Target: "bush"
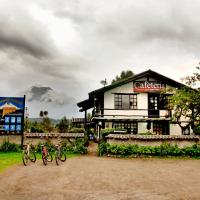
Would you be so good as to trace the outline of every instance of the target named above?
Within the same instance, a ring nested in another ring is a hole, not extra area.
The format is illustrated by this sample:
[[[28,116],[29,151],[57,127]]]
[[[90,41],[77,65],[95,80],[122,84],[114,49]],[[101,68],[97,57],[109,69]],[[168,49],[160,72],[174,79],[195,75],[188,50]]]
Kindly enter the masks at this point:
[[[67,140],[63,141],[62,142],[62,147],[64,152],[67,153],[67,152],[74,153],[86,154],[87,153],[87,149],[84,145],[84,139],[81,139],[79,138],[77,139],[73,142]],[[56,149],[54,144],[53,144],[49,142],[44,142],[46,143],[39,143],[35,146],[36,152],[41,153],[42,148],[42,144],[47,146],[48,150],[51,152],[55,152]]]
[[[103,142],[101,142],[98,147],[98,155],[100,156],[107,155],[108,154],[109,146],[110,146],[109,143]]]
[[[169,143],[164,142],[159,146],[149,146],[129,145],[111,145],[105,142],[103,142],[99,144],[98,151],[98,155],[101,156],[105,155],[124,156],[143,156],[141,155],[150,156],[164,156],[162,157],[171,156],[185,156],[196,157],[200,157],[200,145],[198,144],[193,144],[195,145],[189,147],[179,148],[177,144],[173,145]]]
[[[196,135],[200,135],[200,126],[197,126],[194,130],[194,132]]]
[[[43,133],[44,131],[41,127],[37,126],[31,126],[30,128],[30,132],[35,133]]]
[[[54,145],[50,142],[49,141],[44,143],[39,143],[36,145],[35,146],[35,150],[37,153],[41,153],[42,149],[42,145],[48,146],[47,147],[48,151],[51,152],[55,152],[55,148],[56,149]]]
[[[114,128],[105,128],[107,129],[102,129],[100,133],[101,137],[102,140],[105,141],[106,141],[106,137],[107,135],[115,133],[116,130],[116,132],[119,131],[128,131],[126,129]]]
[[[85,129],[83,128],[78,128],[74,127],[70,129],[69,132],[70,133],[84,133],[85,131]]]
[[[11,143],[8,141],[4,141],[2,145],[0,147],[0,151],[5,152],[20,152],[21,150],[21,145],[15,144],[16,143]]]
[[[73,150],[74,153],[87,154],[87,148],[83,145],[85,145],[85,141],[83,139],[77,138],[79,139],[76,139],[74,143]]]
[[[106,141],[106,136],[110,134],[110,133],[114,133],[115,128],[114,130],[114,128],[105,128],[107,129],[102,129],[100,133],[101,137],[102,140],[105,141]]]
[[[139,133],[139,135],[151,135],[153,134],[149,131],[143,133]]]

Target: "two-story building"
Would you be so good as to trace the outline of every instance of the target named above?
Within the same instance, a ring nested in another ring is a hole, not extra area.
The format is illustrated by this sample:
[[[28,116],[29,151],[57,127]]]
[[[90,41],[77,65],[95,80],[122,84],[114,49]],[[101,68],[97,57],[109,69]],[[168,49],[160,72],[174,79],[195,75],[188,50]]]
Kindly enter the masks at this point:
[[[133,134],[144,133],[148,131],[154,134],[171,135],[175,135],[190,134],[191,132],[190,128],[183,131],[175,121],[173,121],[173,108],[170,108],[169,104],[170,98],[170,89],[178,89],[184,86],[184,85],[176,81],[151,70],[149,70],[133,76],[125,80],[98,89],[89,93],[89,98],[77,104],[81,111],[85,111],[85,116],[87,116],[87,110],[93,108],[93,120],[96,124],[96,127],[107,128],[119,128],[126,129],[128,133]],[[182,123],[187,123],[187,119]]]

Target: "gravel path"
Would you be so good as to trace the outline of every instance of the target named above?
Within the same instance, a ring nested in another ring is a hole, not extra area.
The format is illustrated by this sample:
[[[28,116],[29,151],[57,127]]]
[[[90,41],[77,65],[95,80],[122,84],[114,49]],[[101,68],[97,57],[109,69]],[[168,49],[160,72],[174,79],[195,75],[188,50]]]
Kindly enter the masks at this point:
[[[131,200],[133,199],[146,200],[191,199],[200,200],[200,160],[192,160],[148,159],[128,159],[102,158],[91,156],[81,156],[75,158],[69,159],[64,163],[59,166],[56,166],[55,161],[45,166],[43,165],[41,160],[26,167],[22,165],[15,166],[0,175],[0,199],[5,200],[63,200]]]

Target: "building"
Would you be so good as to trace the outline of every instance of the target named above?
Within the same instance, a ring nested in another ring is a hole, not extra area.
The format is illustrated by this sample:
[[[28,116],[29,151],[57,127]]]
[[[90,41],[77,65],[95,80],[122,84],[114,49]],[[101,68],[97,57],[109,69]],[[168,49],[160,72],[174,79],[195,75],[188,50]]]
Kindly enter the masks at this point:
[[[85,111],[85,116],[87,116],[87,110],[93,108],[93,116],[92,121],[95,122],[97,130],[100,128],[116,128],[126,129],[129,134],[137,134],[149,132],[153,134],[166,135],[174,135],[191,134],[191,128],[189,127],[183,131],[173,119],[173,108],[170,108],[170,95],[174,95],[168,91],[171,89],[179,89],[185,85],[151,70],[149,70],[114,84],[112,84],[89,93],[89,98],[77,104],[81,112]],[[183,119],[183,123],[187,123],[187,119]]]

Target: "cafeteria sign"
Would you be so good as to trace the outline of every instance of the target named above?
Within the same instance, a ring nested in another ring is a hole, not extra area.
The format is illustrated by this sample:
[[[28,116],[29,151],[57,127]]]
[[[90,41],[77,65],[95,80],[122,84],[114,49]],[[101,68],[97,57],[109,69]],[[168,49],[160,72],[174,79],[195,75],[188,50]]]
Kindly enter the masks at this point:
[[[146,81],[139,81],[141,82],[137,81],[139,82],[134,82],[133,85],[134,92],[151,92],[160,91],[164,89],[165,89],[165,84],[161,83]]]

